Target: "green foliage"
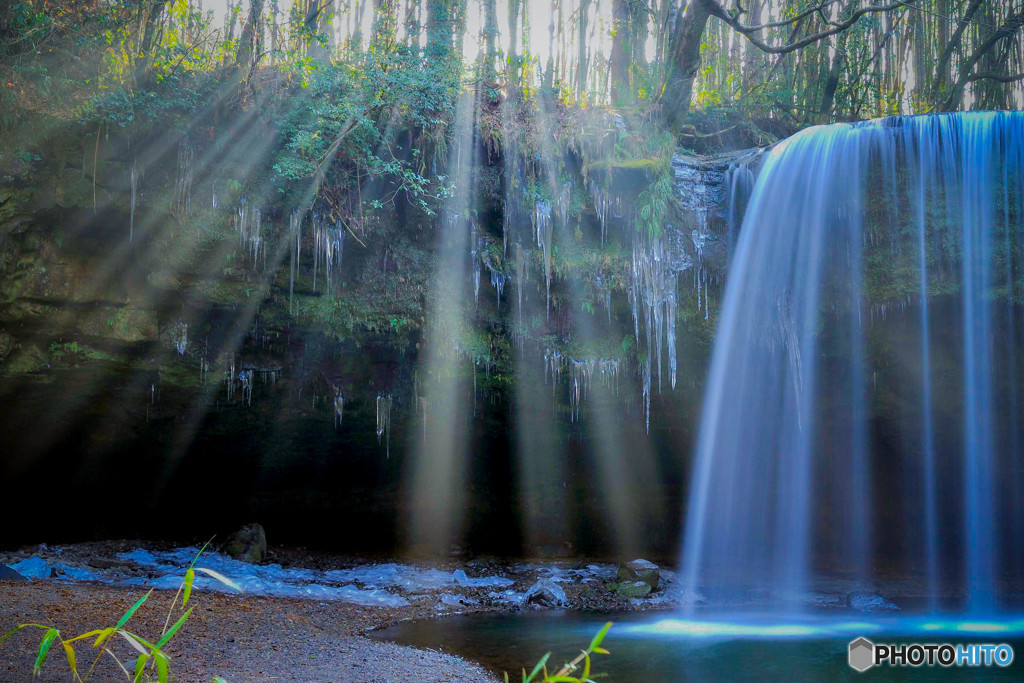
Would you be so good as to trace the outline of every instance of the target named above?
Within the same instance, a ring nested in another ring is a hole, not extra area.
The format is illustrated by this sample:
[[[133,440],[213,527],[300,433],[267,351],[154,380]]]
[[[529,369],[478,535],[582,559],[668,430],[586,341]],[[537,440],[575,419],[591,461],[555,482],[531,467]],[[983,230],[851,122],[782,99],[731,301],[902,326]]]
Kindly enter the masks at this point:
[[[137,683],[167,683],[171,677],[169,658],[165,651],[166,647],[187,621],[194,608],[185,609],[191,594],[195,570],[203,571],[237,589],[235,585],[215,572],[194,567],[207,546],[209,541],[193,559],[177,592],[169,607],[162,631],[154,644],[128,629],[129,622],[150,598],[153,593],[152,589],[140,598],[120,616],[113,626],[93,629],[66,639],[56,627],[31,623],[21,624],[0,638],[0,643],[26,628],[36,628],[44,631],[33,667],[33,675],[40,675],[53,643],[59,643],[66,656],[72,680],[81,683],[90,679],[101,657],[105,654],[114,659],[127,680]],[[119,636],[138,654],[130,671],[126,666],[126,662],[113,651],[114,636]],[[96,657],[83,675],[78,668],[78,655],[84,645],[89,646],[89,640]],[[180,613],[176,621],[171,626],[170,621],[177,609]]]
[[[529,674],[522,670],[522,683],[531,683],[535,681],[547,683],[593,683],[591,669],[591,654],[610,654],[608,650],[601,647],[603,641],[613,623],[608,621],[593,638],[587,649],[570,662],[566,663],[553,674],[548,672],[547,665],[552,653],[548,652],[537,663]],[[509,683],[509,677],[506,672],[504,677],[505,683]],[[576,673],[582,664],[582,669],[577,677]],[[542,678],[537,677],[542,674]]]

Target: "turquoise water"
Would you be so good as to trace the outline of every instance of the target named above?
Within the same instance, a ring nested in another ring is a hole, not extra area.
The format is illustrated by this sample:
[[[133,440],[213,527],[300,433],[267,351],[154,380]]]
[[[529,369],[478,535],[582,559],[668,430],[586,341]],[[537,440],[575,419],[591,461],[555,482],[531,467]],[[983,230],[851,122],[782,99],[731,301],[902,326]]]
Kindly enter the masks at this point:
[[[529,668],[548,650],[554,651],[550,661],[559,663],[574,658],[607,619],[615,623],[603,644],[612,654],[595,658],[594,669],[612,681],[778,681],[897,680],[953,681],[1024,680],[1024,663],[1017,659],[1009,667],[963,668],[874,668],[860,675],[847,665],[848,642],[861,635],[880,643],[1008,643],[1024,657],[1024,619],[963,622],[948,618],[929,619],[902,617],[875,618],[830,616],[776,622],[750,615],[725,619],[703,619],[687,622],[674,620],[673,613],[609,614],[562,611],[454,616],[441,619],[402,623],[374,634],[377,638],[453,653],[478,662],[498,674],[507,670],[514,681],[523,666]]]

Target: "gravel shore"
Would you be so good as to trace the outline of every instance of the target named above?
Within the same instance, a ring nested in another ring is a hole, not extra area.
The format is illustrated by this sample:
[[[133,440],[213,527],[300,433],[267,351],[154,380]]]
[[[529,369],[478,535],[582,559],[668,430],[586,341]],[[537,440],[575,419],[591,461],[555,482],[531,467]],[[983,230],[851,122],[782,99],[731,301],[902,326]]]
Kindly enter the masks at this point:
[[[378,607],[369,608],[338,602],[322,603],[309,600],[232,596],[208,593],[194,596],[195,610],[168,648],[173,680],[206,683],[218,675],[231,683],[265,681],[354,682],[417,681],[494,681],[496,677],[473,664],[448,654],[401,646],[364,637],[359,634],[400,617],[397,610]],[[71,636],[111,624],[140,597],[140,591],[118,587],[44,582],[18,583],[0,582],[0,627],[5,631],[20,623],[31,622],[57,626],[63,635]],[[27,628],[0,644],[0,679],[11,682],[47,681],[66,682],[70,677],[65,653],[55,644],[39,678],[32,679],[32,667],[43,631]],[[130,622],[131,630],[144,638],[158,636],[174,591],[155,591]],[[102,681],[126,680],[113,658],[106,655],[99,659],[92,680]],[[134,661],[134,652],[126,641],[114,641],[110,647],[125,663]],[[96,651],[87,645],[78,648],[79,672],[87,671]]]

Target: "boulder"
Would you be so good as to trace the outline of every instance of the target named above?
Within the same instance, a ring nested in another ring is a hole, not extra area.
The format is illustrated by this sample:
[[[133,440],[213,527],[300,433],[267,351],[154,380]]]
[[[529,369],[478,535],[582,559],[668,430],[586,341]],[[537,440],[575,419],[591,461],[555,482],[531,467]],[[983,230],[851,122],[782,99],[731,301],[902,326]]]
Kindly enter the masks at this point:
[[[659,567],[655,564],[643,559],[636,559],[632,561],[621,565],[620,564],[617,575],[617,581],[625,583],[629,583],[637,581],[641,581],[647,584],[652,592],[658,588],[660,577]]]
[[[853,591],[847,597],[847,606],[853,609],[864,612],[889,611],[894,611],[899,609],[897,606],[885,598],[880,594],[868,591]]]
[[[561,586],[553,581],[546,579],[541,579],[530,588],[523,597],[523,604],[531,604],[551,608],[568,606],[568,601],[565,593]]]
[[[629,599],[646,597],[652,590],[651,585],[644,581],[639,580],[635,581],[625,581],[617,585],[615,592],[621,597]]]
[[[0,581],[24,582],[30,580],[6,565],[0,564]]]
[[[267,543],[264,529],[259,523],[252,523],[244,526],[229,537],[222,550],[226,554],[235,559],[257,565],[265,560],[267,553]]]

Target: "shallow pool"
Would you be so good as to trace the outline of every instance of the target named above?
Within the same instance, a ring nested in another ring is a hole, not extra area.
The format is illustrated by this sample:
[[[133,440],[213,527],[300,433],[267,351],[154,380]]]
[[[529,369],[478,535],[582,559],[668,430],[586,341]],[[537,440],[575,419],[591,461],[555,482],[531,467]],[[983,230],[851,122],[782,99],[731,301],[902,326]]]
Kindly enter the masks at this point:
[[[862,635],[877,643],[1009,643],[1024,658],[1024,620],[1017,618],[966,622],[955,618],[813,616],[781,620],[751,614],[685,619],[671,613],[607,614],[559,611],[469,615],[402,623],[374,635],[403,644],[440,650],[476,661],[496,672],[518,673],[524,665],[528,670],[548,650],[553,651],[551,661],[560,663],[575,656],[608,619],[615,623],[604,643],[611,655],[595,657],[594,670],[614,681],[743,681],[928,680],[1024,680],[1024,662],[1017,660],[1007,667],[947,668],[874,668],[860,675],[847,664],[849,642]]]

